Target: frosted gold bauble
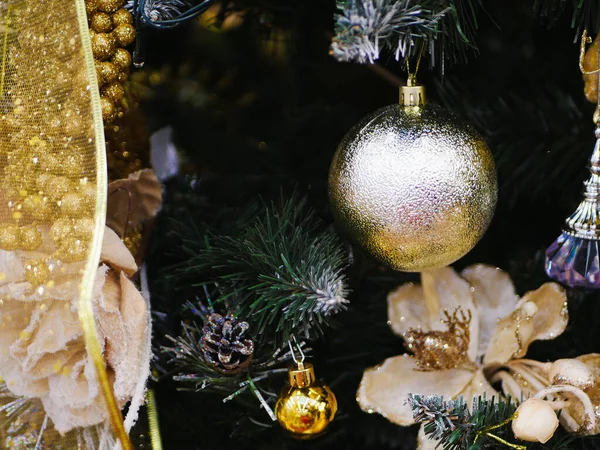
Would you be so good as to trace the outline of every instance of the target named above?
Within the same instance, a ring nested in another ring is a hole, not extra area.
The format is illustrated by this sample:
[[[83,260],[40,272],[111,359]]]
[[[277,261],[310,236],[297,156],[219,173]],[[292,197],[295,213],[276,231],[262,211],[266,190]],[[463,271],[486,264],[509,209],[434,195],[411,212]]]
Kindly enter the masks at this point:
[[[417,272],[447,265],[457,260],[473,248],[485,232],[492,218],[497,198],[497,179],[493,157],[481,136],[470,126],[439,106],[427,104],[419,108],[408,108],[399,104],[386,107],[365,118],[349,131],[340,144],[334,156],[329,172],[329,192],[332,209],[337,222],[347,235],[375,259],[396,270]]]
[[[337,411],[337,400],[332,391],[324,384],[315,380],[314,370],[312,364],[306,364],[298,368],[290,369],[288,373],[290,385],[283,389],[275,405],[275,411],[279,424],[295,437],[302,439],[310,438],[323,433],[333,419]]]

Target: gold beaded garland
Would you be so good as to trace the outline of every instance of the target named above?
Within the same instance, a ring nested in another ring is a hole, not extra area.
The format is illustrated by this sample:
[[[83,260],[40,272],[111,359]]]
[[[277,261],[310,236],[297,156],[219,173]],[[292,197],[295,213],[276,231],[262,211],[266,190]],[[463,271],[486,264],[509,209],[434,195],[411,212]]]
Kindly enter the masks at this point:
[[[122,114],[120,103],[124,95],[123,84],[127,81],[132,60],[131,54],[123,48],[132,44],[135,39],[135,29],[133,25],[134,19],[131,13],[124,8],[124,0],[85,0],[93,52],[95,60],[99,87],[102,88],[101,107],[104,123],[108,125],[118,116]],[[118,88],[115,82],[120,85]]]

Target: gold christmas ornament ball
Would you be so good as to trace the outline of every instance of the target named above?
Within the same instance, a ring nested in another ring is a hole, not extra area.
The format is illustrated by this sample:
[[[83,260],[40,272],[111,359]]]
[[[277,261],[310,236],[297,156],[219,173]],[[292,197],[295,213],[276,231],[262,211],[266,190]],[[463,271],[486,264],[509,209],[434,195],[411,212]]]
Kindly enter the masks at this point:
[[[123,8],[121,8],[113,14],[112,19],[113,25],[118,26],[122,24],[133,24],[134,21],[133,16],[129,11]]]
[[[126,50],[118,47],[115,51],[113,56],[111,60],[112,64],[116,67],[119,72],[125,71],[129,70],[132,62],[132,58],[130,53]]]
[[[116,38],[118,42],[121,46],[125,47],[133,43],[135,39],[135,35],[136,35],[134,26],[130,24],[119,24],[113,31],[113,33]]]
[[[324,384],[315,380],[314,370],[312,364],[305,364],[299,368],[288,369],[289,385],[283,389],[275,405],[275,411],[279,424],[295,437],[302,439],[314,437],[324,432],[333,419],[337,411],[337,401],[332,391]]]
[[[396,270],[411,272],[418,272],[448,265],[457,260],[471,250],[484,234],[493,216],[497,198],[497,179],[493,157],[481,136],[470,126],[439,106],[427,104],[418,108],[398,104],[383,108],[359,122],[343,139],[334,155],[329,174],[329,193],[332,210],[338,224],[346,234],[376,260]]]
[[[91,36],[92,51],[94,56],[97,60],[103,61],[111,58],[115,54],[116,46],[116,40],[114,36],[110,33],[96,33]]]
[[[91,19],[91,28],[97,33],[107,33],[113,30],[113,21],[110,15],[102,12],[98,12],[93,15]]]
[[[99,10],[107,13],[113,13],[115,12],[123,6],[123,0],[98,0],[97,2],[97,6]]]

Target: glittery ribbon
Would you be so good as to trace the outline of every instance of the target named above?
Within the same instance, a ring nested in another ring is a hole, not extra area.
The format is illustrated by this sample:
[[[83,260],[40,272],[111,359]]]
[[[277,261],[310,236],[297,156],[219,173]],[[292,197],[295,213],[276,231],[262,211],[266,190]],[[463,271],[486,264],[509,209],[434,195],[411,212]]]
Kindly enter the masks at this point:
[[[10,301],[12,311],[28,320],[17,338],[21,341],[31,338],[32,315],[58,304],[55,287],[78,286],[77,313],[83,331],[88,358],[93,362],[98,382],[113,431],[123,450],[133,449],[123,423],[122,415],[106,370],[92,305],[105,225],[107,181],[104,131],[99,93],[84,0],[17,0],[0,3],[3,28],[0,39],[3,55],[1,67],[0,92],[3,117],[0,126],[0,248],[5,266],[0,263],[0,288],[5,288],[0,307]],[[84,430],[82,435],[72,432],[61,435],[50,430],[49,417],[41,408],[33,408],[41,416],[35,448],[40,448],[45,427],[52,448],[90,448],[90,436],[106,445],[106,428],[101,424],[93,430]],[[13,284],[31,286],[18,297],[12,295],[10,278],[15,272],[15,260],[22,264],[24,277]],[[90,225],[80,237],[74,237],[77,228],[71,225],[71,232],[57,238],[53,231],[64,229],[64,223],[77,224],[80,233],[84,223]],[[57,356],[54,365],[59,375],[68,376],[59,371],[64,364]],[[10,314],[0,309],[0,320],[11,320]],[[7,403],[8,394],[2,397],[2,405]],[[11,389],[10,380],[6,380],[6,388]],[[23,398],[22,402],[40,400]]]
[[[106,219],[107,187],[107,168],[105,151],[104,130],[97,77],[88,26],[84,0],[75,0],[79,28],[85,61],[85,68],[88,79],[93,87],[90,91],[94,130],[95,134],[96,186],[95,224],[94,237],[87,263],[84,278],[82,282],[78,313],[84,330],[87,352],[93,361],[109,414],[113,429],[124,450],[134,450],[124,426],[122,414],[115,397],[105,366],[95,324],[92,306],[92,293],[96,272],[100,259],[100,255]]]

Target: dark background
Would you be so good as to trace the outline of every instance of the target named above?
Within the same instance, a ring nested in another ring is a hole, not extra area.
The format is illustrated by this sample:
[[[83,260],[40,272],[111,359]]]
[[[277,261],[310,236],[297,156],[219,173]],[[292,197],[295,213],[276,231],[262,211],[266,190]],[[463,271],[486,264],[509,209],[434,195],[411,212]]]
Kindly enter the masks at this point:
[[[261,196],[267,200],[296,190],[307,196],[326,224],[333,225],[327,198],[327,172],[337,144],[354,123],[370,112],[398,100],[398,85],[405,77],[401,64],[385,53],[375,67],[337,62],[328,53],[333,30],[335,6],[334,1],[306,0],[302,2],[278,1],[249,1],[242,25],[218,32],[191,22],[172,31],[155,31],[149,38],[146,68],[134,78],[151,131],[170,124],[174,129],[174,141],[184,156],[183,177],[169,182],[165,208],[156,225],[148,260],[153,288],[157,342],[177,323],[175,311],[188,299],[174,298],[160,289],[157,277],[161,267],[173,262],[164,256],[168,241],[165,237],[169,216],[196,214],[206,220],[222,208],[240,206]],[[587,172],[585,165],[594,145],[593,105],[585,99],[578,64],[579,32],[571,27],[571,12],[568,7],[552,27],[523,0],[485,1],[479,15],[478,54],[472,53],[467,64],[432,68],[423,65],[419,78],[427,87],[429,98],[469,120],[485,137],[496,157],[501,188],[496,216],[487,234],[474,250],[455,265],[460,268],[477,261],[497,266],[511,273],[520,295],[548,280],[543,271],[543,252],[559,234],[564,219],[576,208]],[[224,405],[218,395],[177,391],[177,385],[164,375],[153,387],[156,391],[164,449],[282,449],[286,448],[413,449],[415,429],[395,426],[380,416],[361,413],[354,398],[364,369],[404,351],[401,339],[388,331],[385,296],[389,290],[416,275],[396,273],[372,263],[355,247],[348,275],[352,292],[349,310],[338,315],[325,338],[313,346],[317,376],[327,381],[339,401],[339,413],[328,434],[310,442],[294,441],[277,426],[265,429],[244,422],[245,407],[233,401]],[[557,340],[535,344],[528,355],[544,361],[600,351],[598,294],[570,290],[570,324],[568,330]],[[572,448],[600,448],[594,439],[572,444]]]

